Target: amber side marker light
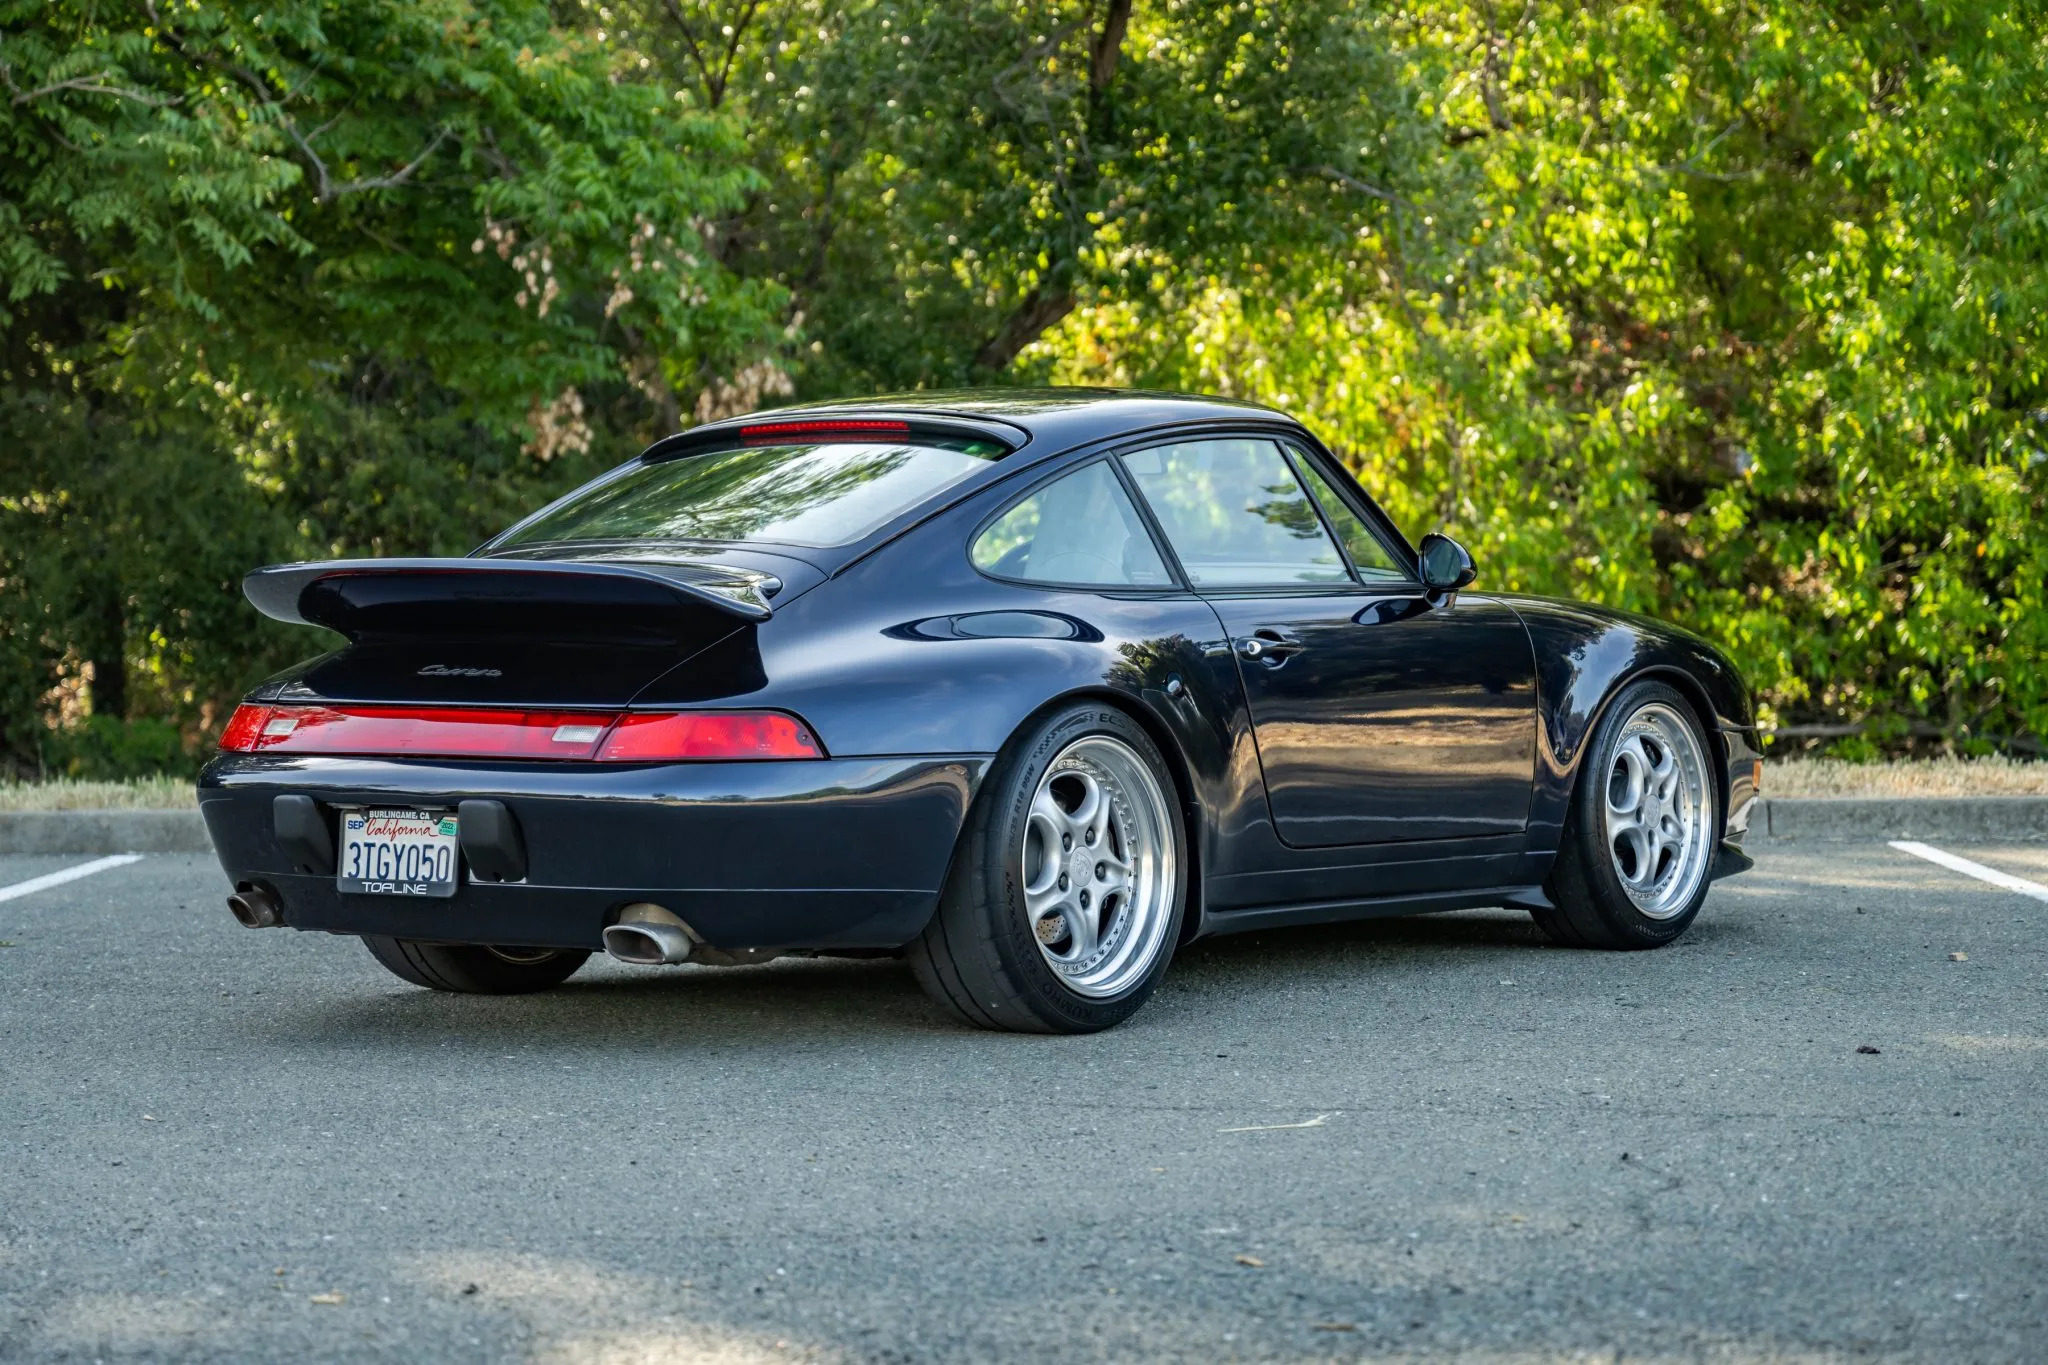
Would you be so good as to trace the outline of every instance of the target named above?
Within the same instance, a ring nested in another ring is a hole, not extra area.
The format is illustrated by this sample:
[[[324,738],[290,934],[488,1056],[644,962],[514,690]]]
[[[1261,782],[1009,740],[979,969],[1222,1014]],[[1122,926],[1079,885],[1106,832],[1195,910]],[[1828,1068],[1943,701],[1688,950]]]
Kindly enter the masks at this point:
[[[1752,784],[1754,792],[1761,794],[1764,765],[1761,759],[1753,760]]]
[[[219,745],[224,752],[336,756],[344,755],[621,762],[721,761],[823,759],[826,753],[806,723],[781,712],[609,712],[442,707],[270,705],[241,704],[224,729]]]

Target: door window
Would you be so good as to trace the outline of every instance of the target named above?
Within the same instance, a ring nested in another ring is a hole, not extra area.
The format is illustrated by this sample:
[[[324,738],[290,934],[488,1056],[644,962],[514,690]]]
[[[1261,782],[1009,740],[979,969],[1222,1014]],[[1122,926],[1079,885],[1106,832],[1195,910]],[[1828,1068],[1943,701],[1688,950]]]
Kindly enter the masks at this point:
[[[1297,462],[1316,501],[1344,547],[1360,577],[1367,580],[1406,580],[1411,576],[1397,562],[1381,541],[1341,496],[1319,468],[1309,459],[1297,452]]]
[[[1206,588],[1345,583],[1350,579],[1343,559],[1277,443],[1261,439],[1229,438],[1186,442],[1134,452],[1122,457],[1185,568],[1190,585]]]
[[[1169,585],[1172,579],[1129,495],[1108,464],[1099,460],[1039,489],[1012,506],[977,536],[970,555],[976,567],[995,576],[1036,582],[1093,586],[1157,587]]]

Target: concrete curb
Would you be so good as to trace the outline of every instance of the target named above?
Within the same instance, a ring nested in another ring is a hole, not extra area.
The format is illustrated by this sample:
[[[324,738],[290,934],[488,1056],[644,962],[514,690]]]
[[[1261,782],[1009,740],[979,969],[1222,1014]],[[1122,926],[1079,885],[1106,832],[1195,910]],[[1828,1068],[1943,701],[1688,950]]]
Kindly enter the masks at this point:
[[[1967,798],[1768,798],[1751,818],[1752,833],[1773,839],[1835,841],[1919,838],[1990,842],[2048,841],[2048,797]],[[101,855],[123,852],[160,853],[206,853],[212,849],[198,810],[111,810],[107,811],[0,812],[0,855]]]
[[[1987,842],[2022,842],[2048,839],[2048,797],[2019,796],[2011,797],[1951,798],[1767,798],[1760,819],[1752,818],[1752,831],[1774,838],[1831,841],[1916,838]]]
[[[128,810],[0,812],[0,855],[103,855],[126,852],[149,853],[208,853],[211,847],[200,812],[195,809],[179,810]]]

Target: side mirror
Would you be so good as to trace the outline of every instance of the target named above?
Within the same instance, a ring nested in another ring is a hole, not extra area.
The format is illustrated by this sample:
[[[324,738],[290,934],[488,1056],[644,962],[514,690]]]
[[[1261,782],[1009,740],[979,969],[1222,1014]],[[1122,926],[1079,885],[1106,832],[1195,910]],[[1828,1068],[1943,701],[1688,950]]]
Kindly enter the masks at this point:
[[[1424,536],[1419,545],[1420,569],[1424,585],[1434,591],[1454,593],[1472,582],[1476,576],[1476,569],[1470,554],[1455,540],[1440,533],[1431,533]]]

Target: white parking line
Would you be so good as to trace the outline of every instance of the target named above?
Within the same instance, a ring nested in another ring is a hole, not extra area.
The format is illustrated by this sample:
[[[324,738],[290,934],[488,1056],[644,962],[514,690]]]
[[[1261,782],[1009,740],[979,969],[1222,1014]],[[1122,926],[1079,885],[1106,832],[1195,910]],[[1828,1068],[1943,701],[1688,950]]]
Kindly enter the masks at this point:
[[[96,873],[138,861],[145,855],[129,853],[109,856],[0,888],[0,903],[86,877]]]
[[[2048,902],[2048,886],[2015,876],[1922,843],[1911,841],[1890,841],[1890,846],[1960,873],[2040,901]]]

